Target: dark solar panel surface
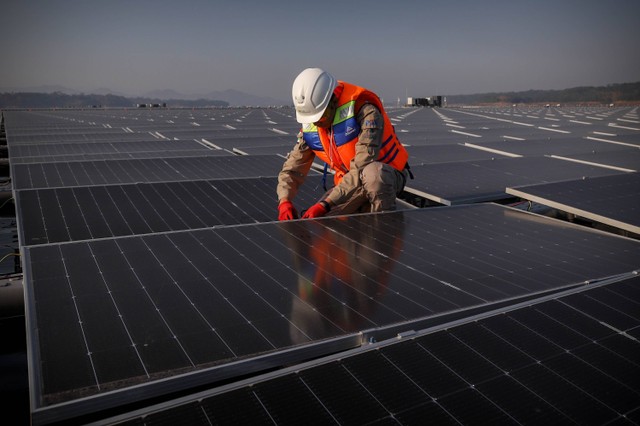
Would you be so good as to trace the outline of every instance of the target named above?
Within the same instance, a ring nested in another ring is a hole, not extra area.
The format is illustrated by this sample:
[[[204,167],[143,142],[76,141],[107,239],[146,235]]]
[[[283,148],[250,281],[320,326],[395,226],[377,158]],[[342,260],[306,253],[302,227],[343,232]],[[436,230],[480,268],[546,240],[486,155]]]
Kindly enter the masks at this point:
[[[411,166],[415,179],[407,181],[407,189],[411,192],[415,192],[435,201],[446,205],[498,200],[510,197],[506,193],[506,187],[561,181],[567,180],[610,175],[620,173],[619,171],[546,157],[500,158],[502,159]]]
[[[233,151],[242,155],[256,155],[273,154],[277,154],[285,156],[290,152],[292,148],[292,144],[286,144],[282,145],[268,145],[256,147],[250,146],[234,146]]]
[[[636,277],[535,304],[442,330],[431,332],[327,361],[246,384],[202,393],[172,406],[162,405],[113,420],[114,424],[164,424],[171,419],[189,419],[191,424],[299,424],[308,422],[322,424],[492,424],[635,424],[640,418],[640,346],[636,337],[640,329],[640,278]]]
[[[12,159],[12,164],[39,163],[47,163],[56,162],[63,163],[70,162],[112,160],[148,159],[157,158],[188,157],[230,156],[235,154],[231,152],[223,149],[207,149],[205,150],[189,150],[185,151],[181,150],[161,151],[128,152],[118,153],[84,154],[49,156],[23,157]],[[264,153],[273,153],[264,151]]]
[[[290,150],[299,129],[291,109],[232,109],[190,110],[137,109],[117,110],[5,111],[12,175],[21,231],[34,245],[23,247],[30,355],[33,424],[70,421],[101,410],[129,411],[129,404],[145,405],[149,398],[169,399],[209,383],[218,383],[361,345],[364,335],[388,336],[439,322],[442,314],[458,319],[528,297],[638,270],[639,242],[493,205],[465,206],[284,223],[249,224],[275,218],[275,177],[284,160],[281,155]],[[529,329],[486,340],[488,344],[477,350],[489,364],[466,353],[486,332],[473,330],[465,339],[450,331],[429,341],[430,356],[450,362],[455,374],[438,373],[438,363],[428,365],[429,384],[446,389],[422,402],[409,389],[428,386],[394,377],[399,361],[369,355],[364,365],[350,358],[325,371],[304,370],[305,380],[268,381],[190,403],[196,411],[167,411],[143,418],[147,422],[197,422],[204,412],[210,419],[250,423],[267,415],[281,423],[323,423],[327,420],[424,422],[425,416],[439,424],[452,419],[475,424],[478,409],[490,420],[571,419],[571,402],[554,405],[555,412],[538,412],[514,403],[510,395],[519,395],[544,408],[553,395],[582,395],[587,386],[567,387],[563,377],[600,381],[601,376],[586,368],[551,381],[534,366],[515,363],[526,389],[516,386],[502,363],[510,362],[511,353],[500,346],[502,339],[525,345]],[[633,119],[631,109],[482,108],[466,110],[387,107],[399,137],[408,147],[420,194],[452,204],[503,198],[507,187],[621,173],[558,159],[531,156],[552,145],[553,151],[576,159],[587,156],[629,169],[636,164],[632,145],[639,135],[617,118]],[[509,158],[465,145],[489,146],[507,141],[523,147],[524,158]],[[585,418],[598,420],[598,402],[615,406],[594,390]],[[583,305],[608,314],[600,305],[619,306],[600,292]],[[556,366],[535,354],[545,349],[542,343],[527,353],[546,373]],[[553,322],[536,316],[530,330],[556,334]],[[296,208],[306,208],[306,189],[319,190],[316,178],[296,199]],[[598,148],[596,152],[572,151],[576,142]],[[565,356],[558,364],[567,371],[578,367]],[[617,413],[638,422],[638,410]],[[621,335],[640,338],[636,326]],[[449,357],[445,347],[453,341],[455,353]],[[507,361],[490,358],[504,351]],[[625,324],[614,314],[609,324]],[[252,155],[230,155],[236,149]],[[636,308],[637,298],[625,306]],[[529,327],[523,316],[516,320]]]
[[[273,221],[277,219],[275,188],[277,184],[277,178],[244,178],[160,183],[95,186],[17,191],[16,202],[21,215],[22,244],[26,246],[59,242],[93,239],[230,225]],[[324,192],[320,178],[310,176],[298,193],[295,202],[302,210],[318,201]]]
[[[475,149],[461,145],[424,145],[422,146],[413,146],[407,147],[409,154],[409,163],[412,167],[424,164],[430,164],[452,162],[472,161],[483,160],[490,160],[494,158],[507,158],[503,155]]]
[[[91,156],[97,159],[113,159],[117,157],[124,158],[128,155],[135,155],[141,158],[158,156],[162,155],[169,156],[176,156],[183,152],[194,152],[200,155],[232,155],[229,151],[213,149],[195,141],[142,141],[138,142],[99,143],[85,144],[28,145],[18,146],[11,149],[10,155],[14,163],[71,161],[75,159],[83,159]]]
[[[263,156],[224,156],[193,158],[179,158],[101,161],[55,163],[17,164],[13,166],[13,184],[15,189],[29,189],[84,186],[149,182],[162,182],[233,178],[260,177],[276,176],[283,163],[282,157],[275,155],[265,155]]]
[[[12,147],[22,150],[34,149],[34,145],[53,147],[60,145],[76,144],[77,145],[100,145],[106,143],[132,143],[147,142],[155,137],[147,132],[133,133],[127,132],[121,129],[91,129],[74,132],[67,129],[57,132],[53,129],[49,128],[45,128],[40,132],[30,132],[21,134],[12,130],[7,132],[10,139]]]
[[[640,247],[636,242],[494,205],[419,210],[309,221],[262,224],[51,245],[25,247],[31,334],[38,355],[33,370],[42,383],[36,402],[40,407],[159,379],[202,370],[216,364],[437,314],[561,287],[637,269]]]
[[[528,156],[557,155],[573,157],[575,154],[616,152],[628,150],[628,146],[619,145],[576,137],[571,139],[553,140],[509,140],[497,142],[475,143],[477,146],[519,155]]]
[[[640,173],[626,173],[622,174],[586,179],[514,188],[508,188],[506,192],[534,201],[597,221],[635,233],[640,235]]]
[[[640,149],[630,148],[624,148],[626,149],[613,151],[599,152],[595,152],[579,154],[575,154],[568,156],[568,158],[593,163],[622,168],[635,171],[640,171]]]

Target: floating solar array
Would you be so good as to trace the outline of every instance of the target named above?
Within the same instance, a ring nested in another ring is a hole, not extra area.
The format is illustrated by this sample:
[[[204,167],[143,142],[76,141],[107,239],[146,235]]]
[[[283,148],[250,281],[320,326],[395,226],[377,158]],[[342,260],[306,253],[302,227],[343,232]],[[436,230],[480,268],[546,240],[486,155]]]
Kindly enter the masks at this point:
[[[534,401],[546,410],[553,391],[563,390],[547,375],[537,384],[526,374],[550,371],[567,380],[598,373],[584,367],[574,374],[574,355],[582,346],[564,346],[570,355],[541,357],[517,335],[552,333],[554,321],[573,322],[550,309],[530,323],[519,303],[560,306],[601,319],[621,337],[637,336],[636,280],[627,280],[640,270],[640,242],[494,204],[466,205],[276,223],[275,179],[299,129],[290,109],[8,111],[5,113],[24,270],[30,363],[32,418],[34,424],[130,421],[136,424],[192,420],[227,423],[268,418],[275,423],[393,421],[407,424],[427,412],[464,423],[481,411],[504,419],[536,421],[540,412],[516,410],[508,396],[536,394]],[[450,110],[387,108],[399,136],[408,147],[415,176],[406,190],[446,205],[512,198],[506,187],[582,179],[595,182],[612,177],[619,189],[630,175],[611,164],[580,163],[578,156],[590,154],[574,146],[600,146],[598,153],[634,151],[633,108],[566,111],[560,109]],[[608,407],[633,420],[640,404],[626,401],[617,406],[576,379],[577,392],[586,391],[596,401],[594,419],[615,420]],[[534,146],[515,154],[490,143],[526,143],[529,139],[537,147],[556,141],[559,154],[577,156],[569,160],[539,156]],[[294,202],[299,210],[314,203],[323,192],[320,176],[311,176]],[[362,351],[361,345],[427,328],[432,332],[393,344],[377,344],[375,351]],[[514,347],[525,354],[511,367],[492,357]],[[561,419],[582,420],[565,403],[548,412]],[[598,316],[609,312],[602,303],[630,317],[629,325]],[[293,373],[283,367],[320,357],[324,360]],[[619,346],[607,346],[609,335],[597,337],[595,349],[618,350]],[[623,381],[614,391],[629,390],[637,396],[639,387]],[[590,296],[577,305],[567,291]],[[426,366],[412,358],[417,353],[424,354]],[[276,369],[268,378],[250,376]],[[344,359],[324,358],[339,352]],[[341,398],[341,391],[360,402]],[[288,402],[296,395],[295,410]]]
[[[636,277],[593,288],[582,288],[570,294],[511,310],[504,310],[467,322],[442,326],[435,329],[314,362],[251,380],[227,386],[109,419],[109,424],[153,425],[176,421],[197,425],[224,424],[425,424],[583,424],[640,424],[640,391],[638,384],[640,377],[640,320],[637,313],[640,308],[640,279]]]
[[[450,109],[434,112],[441,122],[430,121],[440,144],[410,136],[413,128],[402,121],[394,123],[400,140],[410,144],[410,160],[416,179],[408,183],[408,191],[445,205],[508,199],[507,187],[537,184],[601,176],[622,172],[632,172],[640,169],[640,143],[636,140],[640,133],[640,124],[637,109],[591,111],[587,110],[565,111],[550,108],[521,110],[513,109],[485,109],[467,110]],[[474,155],[459,147],[482,152]],[[448,150],[454,144],[461,146]],[[420,115],[432,110],[423,110]],[[493,163],[485,160],[496,159]]]
[[[270,355],[262,364],[279,365],[280,351],[317,342],[340,338],[343,349],[355,346],[360,332],[449,312],[497,302],[627,273],[639,268],[640,243],[493,205],[430,209],[312,221],[261,224],[72,243],[24,247],[25,258],[30,267],[26,272],[32,336],[42,336],[32,343],[39,357],[32,367],[39,380],[37,405],[46,417],[47,407],[73,402],[82,406],[86,397],[120,390],[126,400],[136,400],[127,386],[148,385],[147,396],[159,393],[157,379],[175,377],[174,390],[186,385],[184,375],[190,373],[189,384],[196,380],[196,372],[206,377],[228,374],[224,366],[251,357]],[[324,349],[328,353],[337,350],[334,344]],[[244,372],[255,368],[248,360]]]

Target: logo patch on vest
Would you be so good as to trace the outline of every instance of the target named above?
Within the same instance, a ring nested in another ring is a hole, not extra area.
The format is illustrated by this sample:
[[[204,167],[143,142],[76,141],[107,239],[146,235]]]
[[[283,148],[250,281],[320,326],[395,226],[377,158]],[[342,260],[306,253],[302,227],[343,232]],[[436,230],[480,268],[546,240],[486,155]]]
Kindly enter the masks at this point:
[[[345,132],[345,136],[350,136],[354,131],[355,133],[356,129],[352,127],[348,126],[347,126]]]

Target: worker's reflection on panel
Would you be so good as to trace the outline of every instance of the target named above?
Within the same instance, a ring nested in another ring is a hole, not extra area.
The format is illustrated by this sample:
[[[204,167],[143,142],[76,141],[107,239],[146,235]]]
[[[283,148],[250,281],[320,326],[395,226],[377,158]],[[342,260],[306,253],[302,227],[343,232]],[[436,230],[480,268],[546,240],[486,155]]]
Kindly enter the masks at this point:
[[[293,254],[293,264],[298,273],[297,296],[292,303],[291,320],[292,324],[291,337],[294,342],[300,341],[299,331],[293,329],[293,325],[313,339],[332,336],[341,333],[359,331],[376,325],[370,320],[386,291],[395,260],[402,247],[404,224],[402,212],[396,212],[391,215],[387,214],[362,215],[321,220],[288,222],[282,229],[287,243]]]

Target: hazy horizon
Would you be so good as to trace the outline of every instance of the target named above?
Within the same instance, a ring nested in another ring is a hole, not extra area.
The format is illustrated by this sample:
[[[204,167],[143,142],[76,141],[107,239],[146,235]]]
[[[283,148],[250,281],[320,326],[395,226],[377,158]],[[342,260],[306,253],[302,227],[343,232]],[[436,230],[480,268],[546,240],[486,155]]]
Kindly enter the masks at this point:
[[[356,0],[345,4],[331,0],[323,3],[321,12],[311,3],[280,1],[276,7],[267,2],[190,0],[181,3],[143,0],[132,2],[118,0],[97,3],[74,0],[48,2],[5,0],[0,25],[0,47],[3,52],[3,65],[0,69],[0,88],[59,86],[88,94],[103,88],[132,97],[163,90],[192,95],[235,90],[257,96],[288,100],[293,79],[304,67],[321,66],[340,79],[368,87],[390,102],[409,96],[449,95],[536,90],[557,90],[581,86],[599,86],[640,81],[640,56],[638,52],[640,1],[616,0],[609,2],[568,0],[528,2],[496,1],[415,2],[403,0],[378,4]]]

